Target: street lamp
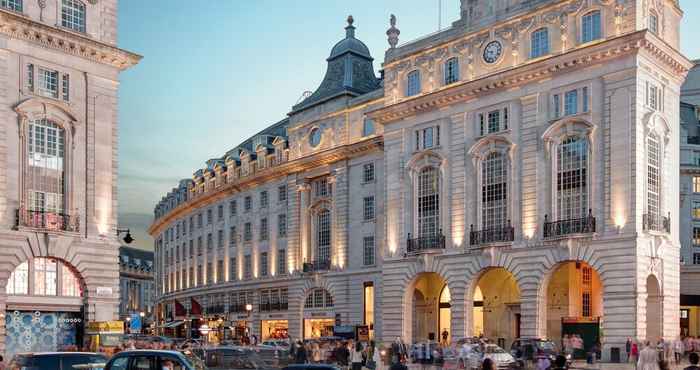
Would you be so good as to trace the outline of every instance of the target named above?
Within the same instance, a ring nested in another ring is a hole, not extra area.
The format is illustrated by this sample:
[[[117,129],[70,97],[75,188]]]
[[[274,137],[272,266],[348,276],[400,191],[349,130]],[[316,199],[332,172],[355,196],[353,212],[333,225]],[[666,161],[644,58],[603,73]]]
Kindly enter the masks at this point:
[[[145,314],[142,310],[139,314],[140,318],[141,318],[141,322],[140,333],[143,334],[144,330],[144,320]]]
[[[253,308],[252,304],[248,303],[245,305],[245,309],[247,313],[246,330],[248,339],[250,339],[251,334],[250,321],[251,311],[252,313]]]

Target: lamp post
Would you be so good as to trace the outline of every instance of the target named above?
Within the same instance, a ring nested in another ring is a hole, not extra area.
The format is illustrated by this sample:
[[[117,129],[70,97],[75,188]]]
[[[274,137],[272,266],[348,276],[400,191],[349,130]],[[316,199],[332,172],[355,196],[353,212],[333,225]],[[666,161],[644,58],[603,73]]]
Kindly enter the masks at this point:
[[[252,327],[250,327],[250,318],[253,307],[252,304],[248,303],[245,306],[246,314],[247,312],[246,329],[247,335],[249,343],[250,345],[250,339],[251,335]]]
[[[125,320],[126,320],[126,331],[129,335],[131,333],[130,329],[130,325],[131,317],[127,316]]]
[[[143,334],[144,330],[144,320],[145,314],[142,310],[139,314],[139,315],[141,319],[140,321],[141,325],[140,329],[140,333]]]

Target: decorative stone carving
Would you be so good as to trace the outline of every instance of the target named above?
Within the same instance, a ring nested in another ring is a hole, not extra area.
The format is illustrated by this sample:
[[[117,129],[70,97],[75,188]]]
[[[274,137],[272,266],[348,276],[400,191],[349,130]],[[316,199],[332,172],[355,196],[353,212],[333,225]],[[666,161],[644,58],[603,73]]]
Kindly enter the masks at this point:
[[[390,19],[390,28],[388,29],[386,33],[388,37],[388,42],[390,46],[390,49],[394,49],[397,45],[399,40],[398,36],[400,35],[400,31],[396,26],[396,16],[393,14],[391,14]]]

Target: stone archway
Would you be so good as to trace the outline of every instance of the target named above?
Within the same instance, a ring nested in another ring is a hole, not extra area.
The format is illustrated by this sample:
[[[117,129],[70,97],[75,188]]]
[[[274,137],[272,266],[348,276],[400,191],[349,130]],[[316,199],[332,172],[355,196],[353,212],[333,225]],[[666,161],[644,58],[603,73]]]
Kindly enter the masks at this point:
[[[662,297],[660,284],[655,275],[651,274],[646,278],[646,290],[647,294],[646,301],[646,339],[653,342],[658,341],[662,336]]]
[[[513,340],[520,336],[520,289],[514,275],[507,269],[500,267],[486,269],[479,275],[469,298],[473,301],[472,314],[472,335],[477,336],[483,336],[508,349]]]
[[[408,295],[410,306],[408,310],[410,316],[406,318],[409,322],[407,326],[410,330],[408,337],[414,343],[428,340],[435,341],[440,341],[442,331],[447,330],[450,334],[451,308],[451,299],[446,280],[436,273],[432,272],[424,272],[417,275],[413,282],[408,287],[406,294]]]

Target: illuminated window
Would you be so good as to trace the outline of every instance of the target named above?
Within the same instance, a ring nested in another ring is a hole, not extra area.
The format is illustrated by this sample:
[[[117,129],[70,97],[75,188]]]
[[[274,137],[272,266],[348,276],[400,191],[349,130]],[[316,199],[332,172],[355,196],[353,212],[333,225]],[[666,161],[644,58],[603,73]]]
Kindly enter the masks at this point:
[[[492,152],[482,161],[482,189],[481,193],[482,207],[482,221],[484,230],[505,225],[507,222],[507,200],[507,160],[505,154],[498,152]]]
[[[25,261],[18,266],[13,272],[8,280],[6,288],[6,293],[9,295],[25,295],[29,294],[29,271],[28,262]]]
[[[586,217],[589,208],[588,203],[588,142],[585,138],[575,137],[568,137],[558,146],[556,160],[557,176],[556,180],[557,192],[556,196],[558,216],[559,220],[565,220],[576,219]]]
[[[700,246],[700,227],[693,227],[693,245],[696,246]]]
[[[374,327],[374,287],[372,282],[367,282],[364,286],[364,296],[363,294],[364,307],[363,324],[370,328],[370,337],[373,337]]]
[[[85,32],[85,26],[86,14],[85,6],[82,2],[75,0],[62,0],[62,9],[61,14],[62,26],[81,32]]]
[[[37,226],[48,227],[49,222],[40,216],[46,213],[63,213],[64,209],[65,179],[65,131],[59,126],[52,122],[45,119],[29,122],[27,143],[28,151],[28,165],[29,169],[26,181],[26,187],[28,191],[28,208],[31,218],[27,221],[33,224],[41,223]],[[58,229],[64,226],[61,218],[56,218],[54,223]]]
[[[697,176],[693,177],[693,192],[696,193],[700,193],[700,176]]]
[[[420,171],[418,178],[418,197],[417,201],[418,215],[418,232],[421,237],[425,237],[437,235],[439,230],[439,171],[436,167],[426,167]]]
[[[44,258],[36,258],[34,261],[34,295],[46,295],[53,296],[57,294],[56,290],[57,286],[57,265],[55,260]]]
[[[537,58],[549,54],[549,43],[548,28],[541,28],[531,33],[531,58]]]
[[[694,253],[693,256],[693,264],[698,265],[700,265],[700,253]]]

